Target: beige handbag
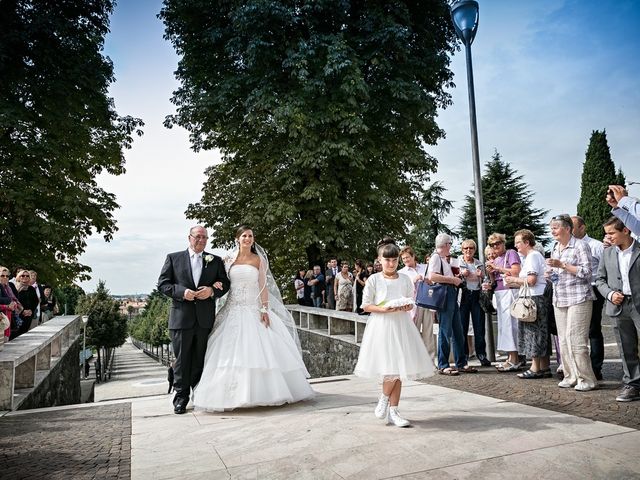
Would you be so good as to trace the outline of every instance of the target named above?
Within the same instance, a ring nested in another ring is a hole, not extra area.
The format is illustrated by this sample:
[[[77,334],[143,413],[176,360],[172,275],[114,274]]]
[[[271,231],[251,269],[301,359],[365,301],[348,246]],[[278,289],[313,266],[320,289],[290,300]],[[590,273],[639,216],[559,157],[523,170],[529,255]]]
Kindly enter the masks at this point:
[[[510,311],[511,315],[519,321],[528,323],[535,322],[537,317],[537,307],[532,297],[531,298],[530,288],[526,280],[524,284],[520,289],[517,299],[511,304]]]

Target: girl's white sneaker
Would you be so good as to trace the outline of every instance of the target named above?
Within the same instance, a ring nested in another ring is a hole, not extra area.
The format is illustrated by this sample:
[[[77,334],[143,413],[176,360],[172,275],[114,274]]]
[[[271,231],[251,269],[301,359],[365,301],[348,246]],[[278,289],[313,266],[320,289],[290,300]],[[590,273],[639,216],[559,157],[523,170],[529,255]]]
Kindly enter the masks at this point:
[[[379,419],[383,419],[387,417],[388,412],[389,408],[389,397],[383,394],[381,394],[377,405],[374,411],[375,416]]]
[[[396,407],[390,407],[388,415],[388,423],[391,423],[398,427],[406,427],[410,426],[410,422],[402,417],[400,415]]]

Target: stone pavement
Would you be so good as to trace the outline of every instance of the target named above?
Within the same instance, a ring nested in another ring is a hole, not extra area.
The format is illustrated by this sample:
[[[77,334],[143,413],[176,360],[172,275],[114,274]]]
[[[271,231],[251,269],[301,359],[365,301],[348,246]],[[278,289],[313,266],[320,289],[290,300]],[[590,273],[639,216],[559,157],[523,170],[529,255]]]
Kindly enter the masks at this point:
[[[622,367],[620,362],[607,361],[603,367],[604,381],[599,382],[599,389],[588,392],[577,392],[573,389],[564,389],[557,386],[559,379],[555,377],[548,379],[524,380],[517,377],[515,373],[498,373],[494,367],[479,368],[478,374],[464,374],[454,377],[437,375],[424,381],[426,383],[488,396],[503,400],[542,408],[554,411],[615,424],[640,430],[640,402],[616,403],[615,398],[621,387]]]
[[[4,479],[77,478],[191,479],[244,478],[262,479],[427,478],[512,478],[615,479],[640,478],[640,462],[637,452],[640,401],[621,405],[614,401],[621,374],[620,364],[611,357],[605,367],[606,380],[599,391],[585,392],[557,388],[557,379],[526,381],[509,374],[499,374],[492,368],[484,368],[480,373],[448,377],[437,375],[425,381],[404,384],[400,411],[414,423],[411,429],[398,429],[374,418],[372,413],[380,388],[373,382],[349,376],[311,380],[318,397],[311,401],[275,408],[258,408],[222,413],[194,412],[190,407],[186,416],[172,414],[171,395],[166,394],[166,369],[129,344],[117,351],[115,377],[103,385],[102,403],[8,413],[0,419],[0,477]]]
[[[131,475],[130,453],[131,449],[131,407],[128,403],[100,406],[94,405],[90,408],[64,407],[13,412],[0,418],[0,479],[46,480],[89,479],[129,479]]]
[[[413,382],[404,385],[400,411],[413,422],[413,428],[403,429],[387,425],[372,415],[379,389],[374,382],[350,376],[313,380],[317,397],[312,401],[276,408],[257,408],[225,413],[189,412],[183,416],[172,415],[169,398],[138,399],[132,403],[132,478],[246,479],[281,478],[307,479],[442,478],[499,478],[538,479],[548,477],[568,479],[624,479],[640,477],[640,461],[636,453],[640,432],[632,429],[433,385]],[[176,448],[176,438],[180,439],[181,448]]]

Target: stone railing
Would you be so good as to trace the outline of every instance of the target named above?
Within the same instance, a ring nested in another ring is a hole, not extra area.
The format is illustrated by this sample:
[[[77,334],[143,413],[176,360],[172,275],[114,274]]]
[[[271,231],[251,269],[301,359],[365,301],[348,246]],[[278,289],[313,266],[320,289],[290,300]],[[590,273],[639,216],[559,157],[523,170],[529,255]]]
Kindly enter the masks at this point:
[[[286,305],[292,315],[297,326],[303,352],[303,358],[309,372],[313,378],[351,374],[357,361],[360,345],[367,321],[369,316],[360,316],[355,313],[295,305]]]
[[[82,325],[81,316],[58,316],[5,344],[0,354],[0,410],[16,410],[21,408],[34,408],[34,406],[52,406],[46,403],[57,404],[70,403],[66,400],[60,401],[56,389],[60,390],[62,396],[69,397],[75,390],[79,390],[80,367],[79,362],[79,343],[72,348],[82,334]],[[52,373],[70,348],[74,357],[69,359],[71,372],[66,364],[63,372]],[[39,400],[26,400],[39,390],[47,390],[42,392],[45,405]],[[47,377],[57,375],[56,379],[47,379]],[[76,376],[78,386],[74,387]]]
[[[359,315],[353,312],[349,312],[295,305],[287,305],[286,307],[292,315],[297,326],[302,330],[307,330],[314,333],[331,337],[354,344],[359,345],[362,339],[368,317],[365,315]]]

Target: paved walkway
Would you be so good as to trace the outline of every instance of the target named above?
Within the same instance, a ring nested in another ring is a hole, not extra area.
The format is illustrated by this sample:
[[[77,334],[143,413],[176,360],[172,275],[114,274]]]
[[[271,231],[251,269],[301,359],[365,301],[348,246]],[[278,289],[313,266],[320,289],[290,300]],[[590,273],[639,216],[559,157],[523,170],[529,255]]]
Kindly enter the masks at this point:
[[[116,350],[112,375],[109,381],[95,385],[95,401],[100,402],[108,400],[149,396],[167,393],[168,389],[167,368],[154,360],[132,344],[129,339],[124,345]]]

